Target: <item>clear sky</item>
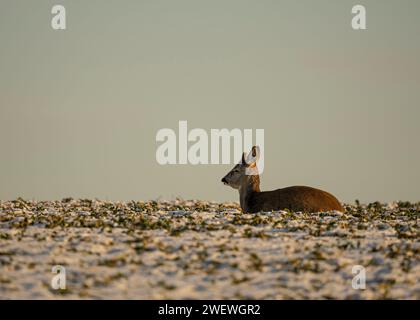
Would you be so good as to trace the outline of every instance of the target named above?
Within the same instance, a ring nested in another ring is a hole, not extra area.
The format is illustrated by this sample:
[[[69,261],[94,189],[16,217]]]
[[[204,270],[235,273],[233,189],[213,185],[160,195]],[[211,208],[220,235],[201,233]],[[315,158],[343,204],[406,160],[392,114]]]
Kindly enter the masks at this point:
[[[261,178],[263,190],[293,185],[309,185],[330,191],[343,201],[363,201],[420,200],[420,1],[368,0],[352,1],[315,0],[262,1],[234,0],[148,0],[88,0],[0,0],[0,199],[26,198],[43,200],[76,197],[121,200],[192,198],[212,200],[238,200],[237,192],[221,184],[220,179],[232,165],[159,165],[155,159],[157,131],[162,128],[177,128],[179,120],[187,120],[190,128],[265,129],[265,171]],[[64,4],[67,11],[67,31],[54,31],[51,27],[51,7],[56,4]],[[361,3],[367,8],[367,30],[355,31],[351,28],[351,7]]]

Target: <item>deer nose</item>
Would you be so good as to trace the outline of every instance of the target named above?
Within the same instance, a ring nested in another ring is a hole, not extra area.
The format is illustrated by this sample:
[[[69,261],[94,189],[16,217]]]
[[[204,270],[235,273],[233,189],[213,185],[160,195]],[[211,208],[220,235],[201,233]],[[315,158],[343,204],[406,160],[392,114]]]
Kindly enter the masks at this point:
[[[223,178],[222,177],[221,182],[226,184],[227,182],[226,178]]]

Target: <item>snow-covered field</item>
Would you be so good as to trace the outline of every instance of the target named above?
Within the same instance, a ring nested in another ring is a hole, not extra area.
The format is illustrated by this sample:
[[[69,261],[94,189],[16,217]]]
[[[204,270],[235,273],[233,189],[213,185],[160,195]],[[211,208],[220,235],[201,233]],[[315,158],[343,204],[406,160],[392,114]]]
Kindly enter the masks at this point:
[[[7,299],[163,299],[200,299],[309,299],[378,299],[383,298],[420,299],[420,237],[419,230],[420,204],[399,203],[346,206],[347,213],[293,213],[285,211],[246,215],[241,213],[236,203],[218,203],[201,201],[143,202],[116,203],[96,200],[28,201],[18,199],[14,201],[0,201],[0,299]],[[66,290],[54,290],[51,285],[53,265],[63,265],[66,271]],[[357,290],[352,287],[353,265],[364,266],[366,274],[366,290]]]

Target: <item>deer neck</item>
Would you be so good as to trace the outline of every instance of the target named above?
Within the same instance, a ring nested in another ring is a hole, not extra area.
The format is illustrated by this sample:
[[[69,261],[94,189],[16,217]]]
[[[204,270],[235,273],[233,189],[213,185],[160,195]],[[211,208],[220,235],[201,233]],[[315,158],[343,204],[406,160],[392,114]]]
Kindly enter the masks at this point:
[[[247,212],[249,208],[251,196],[255,193],[261,192],[260,191],[260,182],[259,175],[249,175],[244,177],[244,179],[242,183],[239,188],[240,201],[240,205],[243,211]]]

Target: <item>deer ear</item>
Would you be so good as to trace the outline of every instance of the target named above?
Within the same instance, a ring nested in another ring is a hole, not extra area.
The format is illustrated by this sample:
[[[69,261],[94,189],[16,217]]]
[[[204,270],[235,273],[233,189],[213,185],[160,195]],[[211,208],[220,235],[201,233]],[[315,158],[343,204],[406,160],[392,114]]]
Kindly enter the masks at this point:
[[[260,154],[260,150],[258,146],[253,146],[250,152],[247,157],[246,162],[249,165],[255,165],[255,163],[259,160]]]
[[[258,157],[259,159],[260,150],[258,146],[253,146],[251,151],[252,153],[252,157],[256,158]]]
[[[243,152],[241,162],[244,166],[245,165],[247,164],[246,161],[246,152]]]

